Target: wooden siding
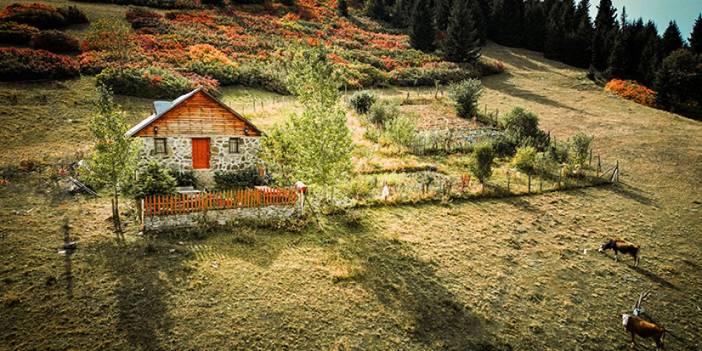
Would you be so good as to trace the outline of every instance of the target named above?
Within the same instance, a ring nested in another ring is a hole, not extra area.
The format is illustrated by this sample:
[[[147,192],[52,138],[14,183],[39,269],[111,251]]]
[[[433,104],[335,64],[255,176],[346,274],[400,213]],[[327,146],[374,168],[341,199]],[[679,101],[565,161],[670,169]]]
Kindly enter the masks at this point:
[[[181,136],[215,135],[244,136],[244,127],[249,129],[248,136],[260,136],[260,133],[250,126],[240,117],[230,111],[219,103],[202,92],[197,92],[190,98],[174,108],[138,132],[136,136],[143,137],[154,136],[154,127],[158,127],[158,137]]]

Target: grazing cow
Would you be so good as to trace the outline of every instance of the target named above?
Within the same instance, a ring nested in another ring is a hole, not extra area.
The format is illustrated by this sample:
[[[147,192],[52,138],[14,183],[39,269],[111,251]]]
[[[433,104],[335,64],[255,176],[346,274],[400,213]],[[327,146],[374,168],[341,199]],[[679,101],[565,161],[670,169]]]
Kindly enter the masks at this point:
[[[602,244],[599,249],[600,253],[611,248],[614,252],[615,256],[615,261],[618,261],[618,253],[620,252],[631,255],[635,261],[635,267],[637,267],[639,262],[639,257],[638,255],[640,247],[637,245],[632,244],[620,239],[611,239],[606,243]]]
[[[655,340],[657,349],[663,349],[664,347],[663,341],[665,334],[665,329],[662,327],[647,321],[639,317],[626,314],[622,314],[622,324],[631,335],[632,339],[632,342],[636,347],[635,334],[643,338],[652,338]]]

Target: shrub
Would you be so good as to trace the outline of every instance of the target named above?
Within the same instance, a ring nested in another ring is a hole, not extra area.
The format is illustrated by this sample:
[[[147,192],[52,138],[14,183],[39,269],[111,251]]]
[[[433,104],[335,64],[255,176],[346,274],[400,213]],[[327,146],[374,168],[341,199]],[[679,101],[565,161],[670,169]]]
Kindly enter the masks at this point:
[[[398,117],[400,112],[397,105],[384,100],[381,100],[371,106],[368,116],[369,121],[377,126],[384,127],[389,121]]]
[[[106,3],[122,5],[131,5],[153,7],[157,8],[172,9],[191,9],[200,7],[201,1],[197,0],[77,0],[83,2]]]
[[[161,166],[156,162],[151,162],[139,171],[137,178],[133,183],[131,192],[134,197],[138,199],[153,195],[162,195],[175,193],[177,184],[176,180],[172,175],[170,169]]]
[[[511,162],[512,166],[520,171],[530,175],[535,171],[536,167],[536,158],[537,152],[535,148],[531,146],[524,146],[517,149],[514,157]]]
[[[57,9],[60,14],[65,18],[66,24],[70,25],[73,24],[81,24],[90,23],[85,13],[81,10],[75,6],[64,6],[66,7],[61,7]]]
[[[125,18],[130,24],[132,28],[136,30],[141,29],[148,29],[149,32],[154,33],[167,33],[170,27],[164,20],[163,16],[151,10],[138,7],[129,7],[125,14]]]
[[[378,143],[381,135],[380,136],[380,131],[376,128],[372,126],[370,126],[365,129],[363,136],[366,139],[373,142]]]
[[[389,138],[394,144],[407,148],[411,148],[416,144],[418,137],[417,129],[413,122],[408,117],[398,117],[390,120],[387,124],[386,129],[386,133]]]
[[[225,190],[239,188],[251,188],[255,186],[266,185],[266,180],[260,176],[258,170],[255,168],[249,168],[239,171],[216,172],[214,176],[214,180],[216,184],[216,189]]]
[[[177,186],[185,187],[189,186],[193,187],[197,187],[198,183],[194,171],[171,171],[172,174],[176,181]]]
[[[187,66],[188,69],[200,75],[211,77],[218,80],[220,84],[225,85],[234,84],[237,80],[237,74],[236,65],[224,54],[216,48],[208,44],[198,44],[188,47],[188,54],[190,61]]]
[[[504,135],[500,134],[491,141],[494,152],[497,157],[501,157],[512,156],[516,151],[516,144],[514,143],[508,138]]]
[[[503,62],[498,60],[491,60],[481,57],[478,63],[481,76],[487,76],[492,75],[499,74],[505,71],[505,66]]]
[[[494,158],[494,152],[490,143],[481,143],[474,147],[469,164],[469,168],[471,172],[483,185],[487,179],[489,179],[492,174],[492,165]]]
[[[349,101],[349,105],[359,114],[364,114],[368,113],[371,107],[375,103],[376,99],[376,95],[366,90],[356,92],[352,95]]]
[[[437,82],[443,84],[456,82],[472,78],[477,77],[476,73],[456,66],[444,65],[445,66],[427,67],[415,67],[399,68],[390,72],[389,77],[389,83],[398,86],[432,86]]]
[[[10,21],[30,25],[41,29],[58,28],[73,24],[86,23],[88,22],[87,18],[83,12],[73,6],[58,9],[52,6],[38,3],[24,4],[15,3],[8,6],[0,13],[0,20],[5,21]]]
[[[452,84],[449,88],[449,97],[453,101],[459,116],[465,118],[471,118],[476,112],[477,102],[483,91],[482,83],[476,79],[468,79],[458,83]]]
[[[652,107],[655,107],[656,103],[656,93],[650,89],[633,81],[615,79],[608,82],[605,87],[605,91],[609,92],[626,99],[631,100],[640,104]]]
[[[27,44],[35,34],[39,33],[39,30],[36,28],[25,24],[21,24],[14,22],[0,22],[0,43],[11,44]]]
[[[238,70],[237,81],[240,84],[249,87],[259,88],[275,92],[286,95],[290,94],[285,83],[285,79],[282,75],[281,71],[272,65],[265,65],[253,62],[240,65]]]
[[[525,111],[524,108],[516,107],[502,118],[501,124],[504,129],[505,134],[510,141],[516,145],[523,146],[533,146],[539,150],[543,150],[548,146],[549,140],[549,136],[539,129],[539,122],[538,117],[533,113]]]
[[[70,35],[57,30],[47,30],[38,33],[32,37],[30,45],[36,49],[42,49],[58,53],[80,52],[80,44],[79,40]]]
[[[110,18],[104,18],[98,20],[91,24],[85,36],[85,45],[88,50],[97,50],[112,51],[116,53],[121,57],[125,57],[133,46],[131,39],[130,41],[131,32],[129,27],[120,21]]]
[[[591,144],[594,139],[594,137],[585,134],[580,131],[572,136],[569,140],[569,152],[570,158],[574,163],[578,165],[583,166],[589,155],[591,147]]]
[[[79,67],[77,62],[68,56],[58,55],[44,50],[40,50],[9,48],[0,48],[0,81],[15,81],[45,79],[58,79],[74,77],[79,75]]]
[[[190,91],[194,88],[194,84],[188,79],[177,72],[164,68],[151,66],[147,67],[123,66],[125,67],[111,67],[104,69],[101,73],[97,75],[97,84],[101,84],[110,87],[114,93],[118,94],[144,97],[149,98],[173,98],[184,94]]]

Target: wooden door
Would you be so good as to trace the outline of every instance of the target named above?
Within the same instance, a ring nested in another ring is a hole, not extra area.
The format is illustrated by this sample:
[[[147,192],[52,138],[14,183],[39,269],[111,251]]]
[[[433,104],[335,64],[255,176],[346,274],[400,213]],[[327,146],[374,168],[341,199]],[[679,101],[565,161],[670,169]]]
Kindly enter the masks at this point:
[[[192,138],[192,161],[193,169],[206,169],[210,168],[210,138]]]

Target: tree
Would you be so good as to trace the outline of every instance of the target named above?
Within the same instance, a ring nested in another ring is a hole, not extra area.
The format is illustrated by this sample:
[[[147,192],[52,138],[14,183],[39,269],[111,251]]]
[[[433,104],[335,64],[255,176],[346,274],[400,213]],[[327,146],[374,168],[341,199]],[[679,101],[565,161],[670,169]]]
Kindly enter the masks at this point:
[[[530,194],[531,188],[531,180],[532,174],[536,171],[537,165],[537,151],[534,147],[530,146],[526,146],[518,148],[514,157],[512,160],[512,166],[522,172],[527,174],[528,178],[528,191]]]
[[[387,20],[387,15],[385,7],[384,0],[367,0],[366,7],[365,11],[368,16],[381,20]]]
[[[591,65],[596,69],[603,72],[607,67],[615,36],[618,29],[616,23],[616,10],[612,5],[611,0],[600,0],[597,15],[595,19],[592,46],[592,56]]]
[[[472,0],[471,3],[471,10],[472,16],[475,23],[475,27],[477,31],[477,36],[479,40],[479,45],[485,45],[487,38],[487,21],[484,13],[478,1]]]
[[[560,60],[563,60],[565,38],[566,30],[563,17],[561,16],[562,12],[560,6],[557,4],[552,7],[550,12],[549,12],[546,35],[544,39],[544,56],[548,58]]]
[[[655,78],[655,75],[661,61],[660,54],[660,40],[655,25],[651,20],[645,25],[644,34],[646,38],[646,43],[644,44],[644,48],[639,58],[639,62],[637,70],[637,79],[645,85],[650,86]]]
[[[569,63],[577,67],[585,68],[589,65],[592,54],[591,48],[594,31],[589,13],[589,9],[590,5],[589,0],[582,0],[579,4],[576,10],[576,28],[570,40],[571,43],[568,48],[570,55]]]
[[[519,46],[523,35],[524,9],[524,4],[523,0],[501,0],[501,6],[495,7],[495,14],[496,28],[495,39],[501,44],[513,46]]]
[[[423,51],[434,51],[435,31],[430,14],[432,13],[429,4],[429,0],[417,0],[412,14],[410,39],[413,47]]]
[[[348,5],[346,0],[338,0],[337,7],[337,11],[339,15],[340,16],[344,17],[348,17],[349,16],[348,9]]]
[[[447,36],[444,48],[444,58],[448,61],[464,63],[476,63],[480,56],[480,50],[478,34],[468,2],[456,0],[454,3],[449,21],[447,32]]]
[[[593,141],[595,137],[589,136],[582,132],[578,132],[570,137],[568,145],[569,149],[569,159],[576,165],[583,167],[588,158],[591,148],[592,141]]]
[[[516,107],[504,116],[501,122],[506,137],[513,145],[528,146],[533,146],[539,149],[544,149],[548,144],[548,135],[539,128],[539,123],[538,116],[533,113],[527,111],[520,107]]]
[[[412,8],[412,0],[395,0],[392,10],[392,24],[397,27],[404,28],[408,27],[410,15]]]
[[[341,80],[339,74],[329,62],[325,51],[319,49],[296,52],[295,57],[288,66],[287,88],[293,93],[304,108],[302,114],[292,114],[283,125],[276,126],[272,132],[265,136],[262,145],[261,157],[276,170],[284,174],[280,177],[290,182],[297,179],[320,187],[320,194],[330,194],[333,186],[348,178],[352,168],[351,153],[353,147],[344,109],[339,105]]]
[[[436,27],[438,31],[446,31],[449,23],[449,17],[450,19],[452,9],[455,5],[452,0],[435,0],[435,19]],[[454,2],[464,2],[468,0],[457,0]]]
[[[690,49],[691,47],[692,51],[698,54],[702,54],[702,13],[696,20],[694,25],[693,30],[689,39]]]
[[[631,49],[630,45],[631,43],[631,34],[628,26],[623,25],[622,29],[618,32],[609,58],[608,65],[607,74],[612,77],[624,78],[628,78],[627,73],[630,68],[629,53]]]
[[[547,21],[546,14],[544,11],[544,4],[540,1],[530,1],[527,5],[524,22],[524,36],[523,41],[526,48],[537,51],[544,51],[544,39],[547,34],[547,30],[546,25]]]
[[[98,112],[91,120],[90,129],[95,139],[95,151],[89,160],[90,178],[92,182],[101,186],[109,187],[112,193],[112,206],[113,220],[117,231],[121,232],[121,223],[119,209],[119,193],[126,188],[126,183],[136,167],[137,163],[138,148],[135,140],[125,135],[128,130],[124,114],[114,102],[112,92],[105,86],[98,86],[99,98],[97,102]]]
[[[699,88],[702,84],[702,55],[698,54],[694,54],[691,50],[681,49],[672,53],[664,59],[656,76],[654,87],[657,93],[657,102],[662,106],[672,111],[686,114],[698,119],[702,117],[702,112],[699,107],[702,106],[702,92]]]
[[[463,81],[451,84],[449,88],[449,98],[453,101],[459,116],[465,118],[471,118],[476,114],[478,98],[483,94],[483,87],[479,79],[468,79]]]
[[[160,165],[155,161],[151,161],[145,168],[141,169],[137,178],[132,187],[131,193],[135,198],[140,199],[148,196],[160,194],[171,194],[175,193],[177,182],[169,169]]]
[[[494,152],[491,144],[487,143],[483,143],[475,146],[473,150],[469,164],[469,168],[471,172],[480,182],[483,189],[485,182],[492,176],[492,165],[494,158]]]
[[[671,21],[668,26],[663,35],[661,43],[661,54],[664,59],[666,57],[674,51],[675,51],[684,47],[684,43],[679,29],[675,21]]]

